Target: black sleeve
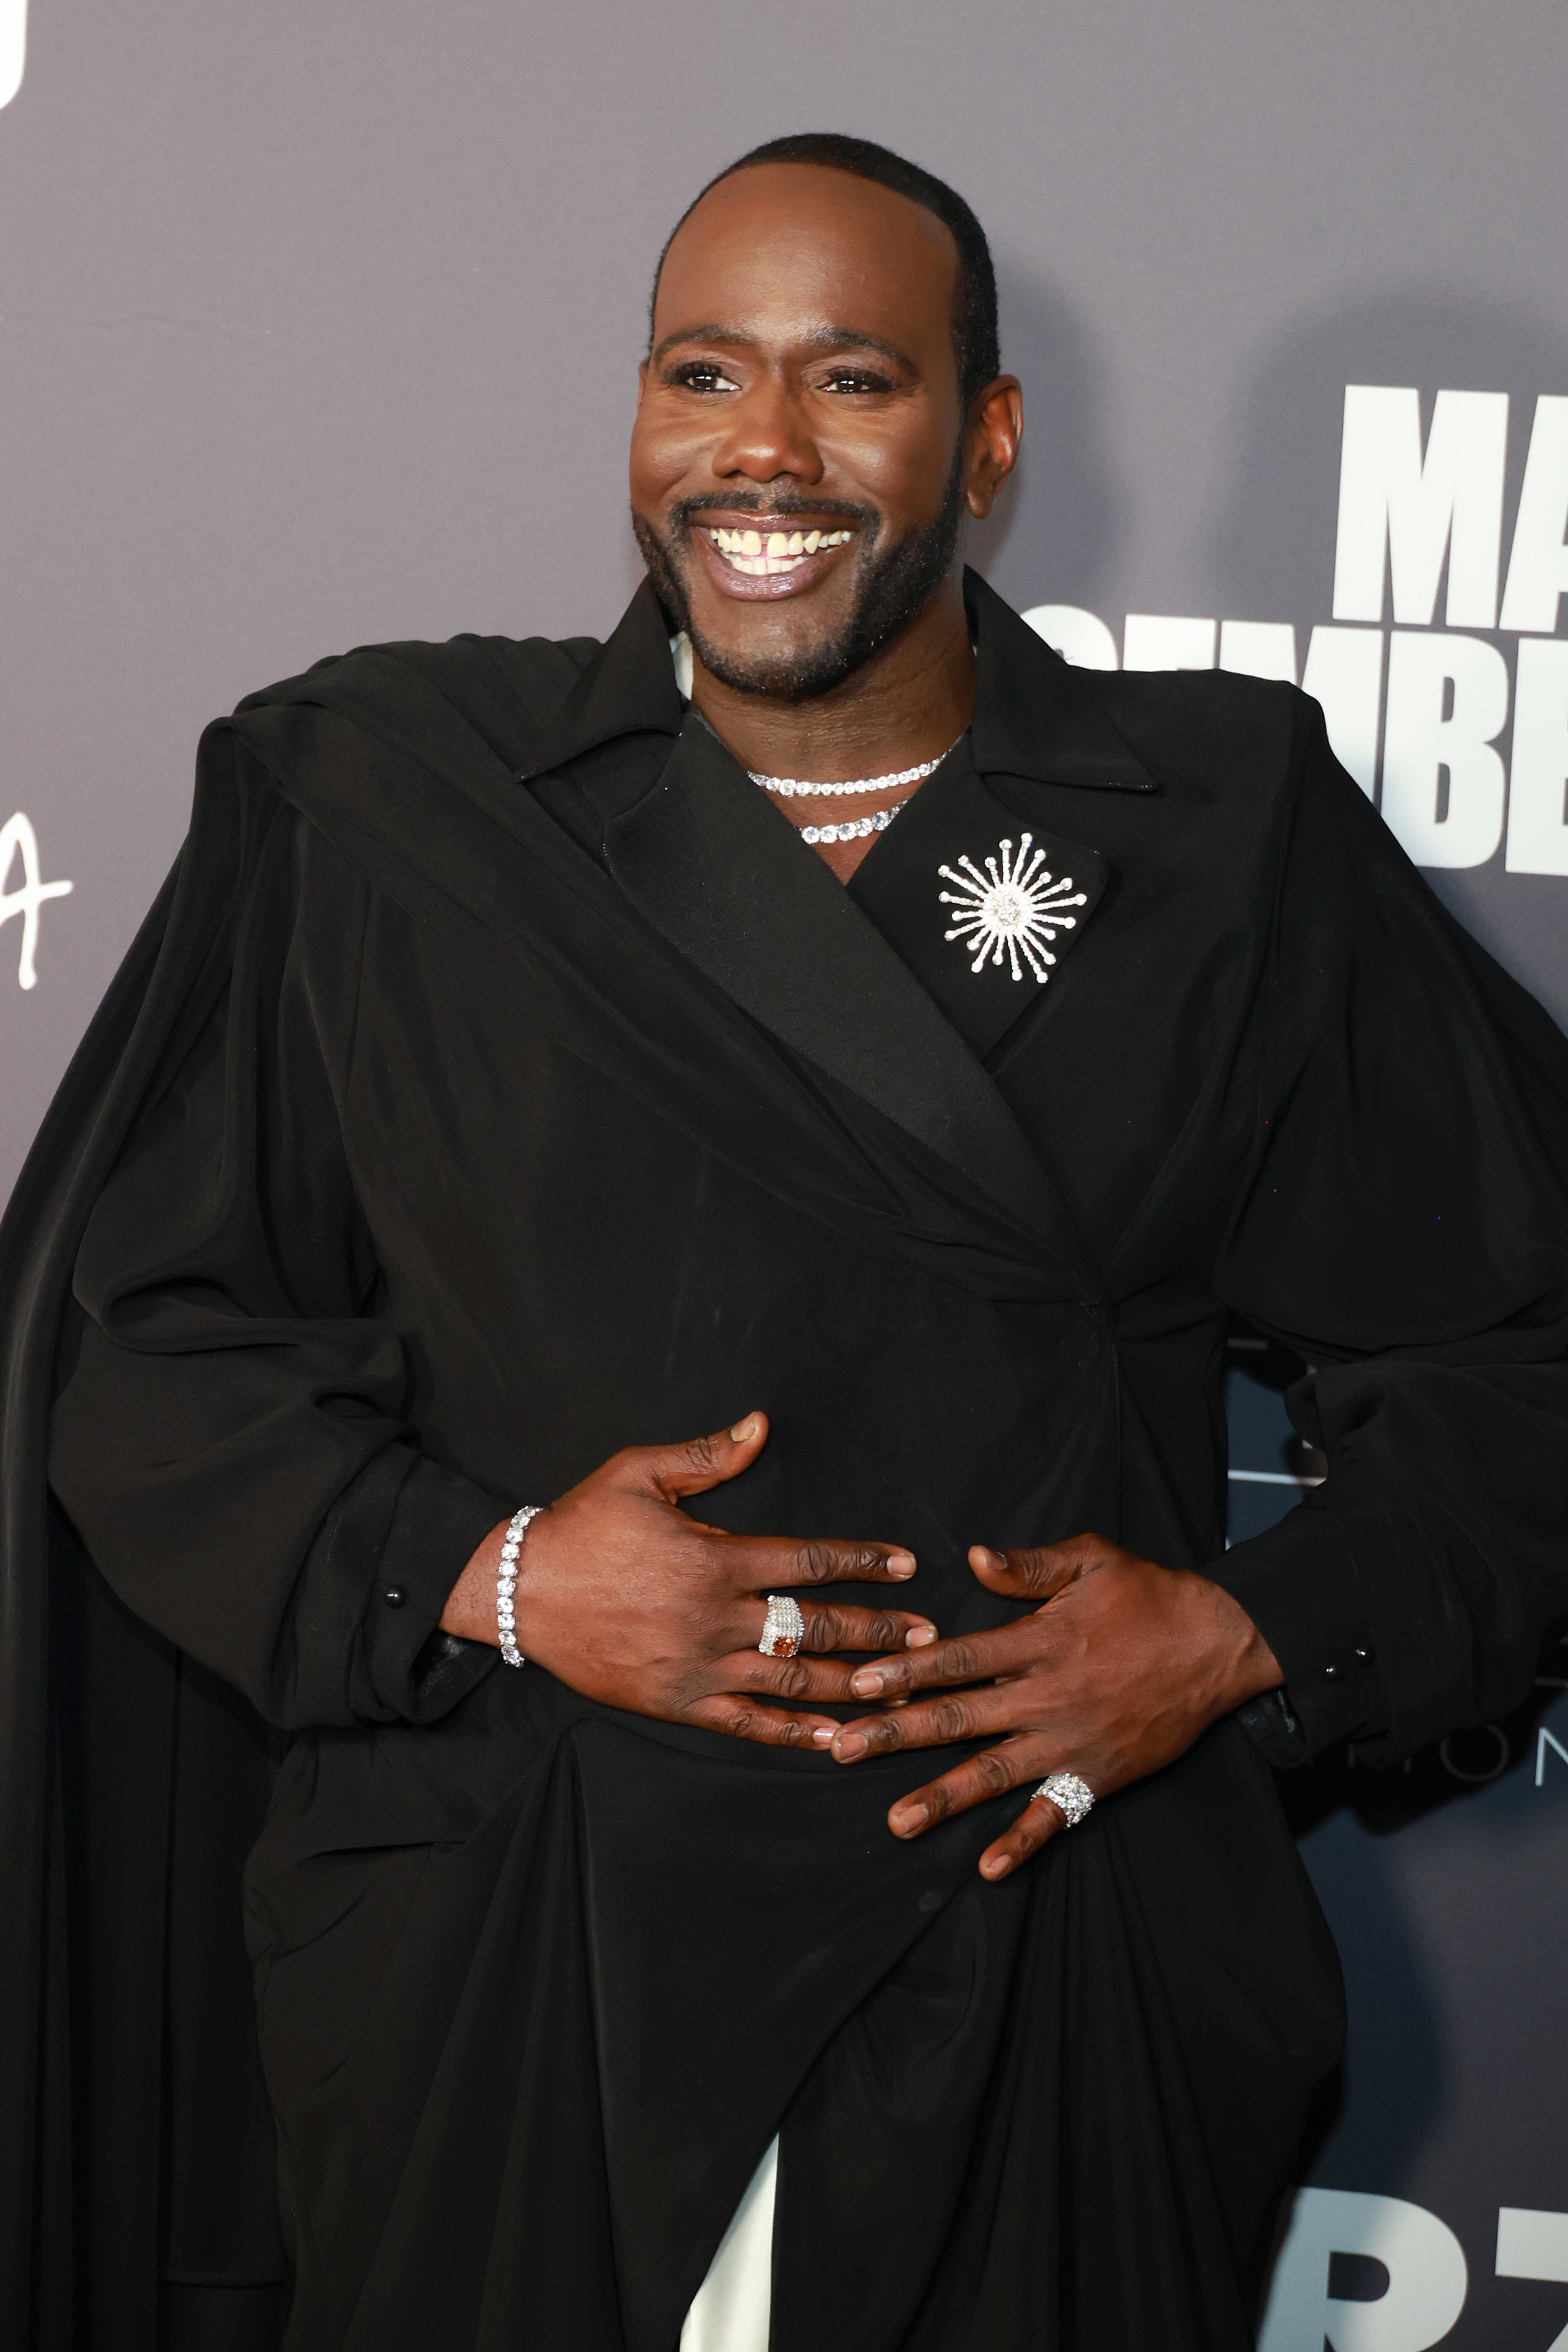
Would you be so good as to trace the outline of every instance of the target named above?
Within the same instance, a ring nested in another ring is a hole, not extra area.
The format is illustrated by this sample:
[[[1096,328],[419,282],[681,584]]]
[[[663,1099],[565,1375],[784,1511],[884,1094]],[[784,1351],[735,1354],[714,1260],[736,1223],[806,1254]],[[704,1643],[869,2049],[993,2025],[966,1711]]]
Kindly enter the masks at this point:
[[[1218,1297],[1298,1350],[1311,1369],[1286,1399],[1295,1427],[1329,1457],[1327,1480],[1276,1528],[1236,1546],[1212,1572],[1246,1606],[1285,1670],[1287,1706],[1243,1717],[1278,1761],[1347,1738],[1379,1763],[1514,1704],[1529,1685],[1543,1627],[1568,1601],[1568,1045],[1542,1009],[1453,922],[1331,754],[1317,705],[1302,702],[1297,775],[1259,1017],[1264,1026],[1255,1154],[1215,1272]]]
[[[410,1374],[401,1338],[375,1311],[380,1276],[343,1150],[339,1107],[350,1056],[366,889],[301,821],[275,803],[234,910],[232,964],[222,993],[144,1114],[93,1214],[78,1260],[66,1378],[54,1410],[50,1483],[105,1576],[131,1610],[242,1690],[266,1718],[289,1727],[426,1718],[446,1709],[494,1663],[496,1652],[433,1634],[451,1588],[479,1541],[511,1506],[425,1451],[406,1417]]]

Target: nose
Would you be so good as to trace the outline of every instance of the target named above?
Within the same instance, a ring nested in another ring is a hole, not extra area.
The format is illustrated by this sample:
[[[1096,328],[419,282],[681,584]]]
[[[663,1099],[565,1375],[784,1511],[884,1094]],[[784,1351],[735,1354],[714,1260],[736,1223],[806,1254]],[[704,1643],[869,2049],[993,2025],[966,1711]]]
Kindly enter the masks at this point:
[[[802,404],[785,382],[764,376],[751,385],[725,413],[725,428],[712,454],[712,471],[721,478],[737,478],[767,484],[783,478],[806,484],[819,483],[826,469]]]

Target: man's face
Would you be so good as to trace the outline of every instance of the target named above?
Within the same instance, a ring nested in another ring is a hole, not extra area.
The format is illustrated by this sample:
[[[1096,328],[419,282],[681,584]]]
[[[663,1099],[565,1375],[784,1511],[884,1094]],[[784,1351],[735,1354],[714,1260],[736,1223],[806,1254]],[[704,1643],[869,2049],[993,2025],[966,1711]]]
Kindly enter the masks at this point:
[[[631,446],[633,525],[657,589],[710,673],[740,690],[798,697],[827,692],[925,604],[952,565],[963,493],[963,438],[952,324],[958,259],[952,235],[933,215],[893,192],[830,168],[783,163],[745,169],[708,193],[676,236],[664,265]]]

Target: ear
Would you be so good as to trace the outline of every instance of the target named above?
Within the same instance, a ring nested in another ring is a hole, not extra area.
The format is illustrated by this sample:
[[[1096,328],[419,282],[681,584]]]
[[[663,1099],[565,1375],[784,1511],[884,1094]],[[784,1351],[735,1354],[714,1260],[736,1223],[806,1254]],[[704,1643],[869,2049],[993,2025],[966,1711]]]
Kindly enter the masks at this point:
[[[1023,434],[1022,393],[1017,378],[1002,375],[983,388],[972,404],[967,428],[965,498],[970,514],[979,520],[989,514],[997,493],[1016,462]]]

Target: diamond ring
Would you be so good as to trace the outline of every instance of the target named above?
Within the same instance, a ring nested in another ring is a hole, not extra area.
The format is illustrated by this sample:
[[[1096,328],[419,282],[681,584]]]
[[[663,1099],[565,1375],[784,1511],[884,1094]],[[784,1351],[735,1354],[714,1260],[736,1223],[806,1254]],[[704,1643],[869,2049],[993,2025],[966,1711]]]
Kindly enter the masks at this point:
[[[796,1601],[790,1595],[771,1594],[767,1596],[766,1618],[758,1648],[762,1654],[772,1657],[791,1657],[797,1654],[804,1643],[805,1629],[804,1615]]]
[[[1083,1780],[1071,1771],[1061,1771],[1047,1777],[1034,1792],[1035,1796],[1047,1799],[1061,1811],[1068,1828],[1077,1828],[1088,1815],[1096,1801],[1094,1794]]]

